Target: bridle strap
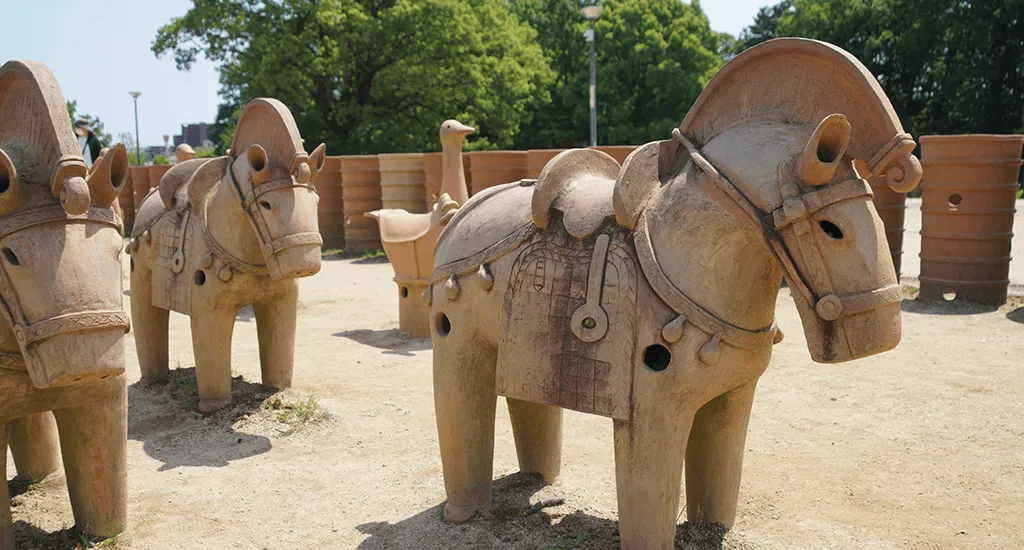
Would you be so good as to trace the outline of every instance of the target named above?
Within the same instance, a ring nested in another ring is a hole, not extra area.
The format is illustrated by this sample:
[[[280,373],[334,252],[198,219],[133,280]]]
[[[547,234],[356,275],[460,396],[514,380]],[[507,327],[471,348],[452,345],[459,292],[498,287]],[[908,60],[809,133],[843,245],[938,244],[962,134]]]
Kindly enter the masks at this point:
[[[232,186],[241,205],[257,235],[261,250],[270,262],[275,252],[300,244],[322,244],[322,238],[317,232],[315,241],[311,233],[304,233],[287,236],[274,240],[260,210],[258,198],[268,192],[288,188],[301,187],[316,193],[315,187],[310,183],[298,183],[291,177],[262,183],[253,187],[250,192],[243,194],[242,190],[234,171],[233,161],[228,166]],[[297,153],[293,158],[293,168],[303,156]]]
[[[762,236],[786,274],[791,289],[802,296],[808,304],[814,304],[817,314],[830,322],[842,316],[864,312],[902,300],[902,291],[898,284],[859,294],[838,296],[828,291],[820,300],[797,265],[779,232],[786,228],[792,229],[806,269],[810,271],[811,280],[829,282],[828,273],[812,233],[811,216],[825,208],[844,201],[865,197],[869,199],[874,195],[864,179],[854,179],[831,185],[812,192],[784,197],[783,205],[768,214],[759,208],[701,154],[698,148],[678,130],[674,129],[671,135],[687,149],[693,163],[761,229]],[[893,139],[889,147],[892,151],[903,147],[904,136],[900,135]],[[789,187],[795,194],[799,190],[794,186],[783,186],[783,193]]]
[[[124,310],[101,310],[74,312],[45,319],[32,323],[22,308],[15,289],[5,269],[0,269],[0,309],[12,327],[16,338],[23,352],[33,343],[59,334],[116,327],[128,332],[130,328],[130,321]],[[123,226],[120,218],[112,208],[91,207],[83,214],[69,214],[59,205],[52,205],[16,214],[0,219],[0,239],[35,226],[53,223],[96,223],[112,227],[122,234]]]

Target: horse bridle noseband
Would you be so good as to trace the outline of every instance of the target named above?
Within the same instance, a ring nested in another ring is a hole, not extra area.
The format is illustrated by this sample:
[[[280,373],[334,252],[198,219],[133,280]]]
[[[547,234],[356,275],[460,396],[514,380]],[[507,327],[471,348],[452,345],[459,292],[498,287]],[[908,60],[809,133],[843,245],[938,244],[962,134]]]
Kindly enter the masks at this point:
[[[825,208],[844,201],[865,197],[869,199],[874,195],[865,179],[854,179],[827,185],[802,194],[796,185],[782,185],[783,205],[770,212],[762,211],[734,184],[717,170],[695,145],[675,128],[672,137],[686,148],[694,165],[737,205],[755,225],[761,228],[762,236],[784,271],[791,289],[800,294],[808,304],[813,304],[818,315],[825,321],[833,321],[843,317],[857,314],[902,301],[901,287],[896,284],[861,293],[840,295],[829,288],[829,278],[816,240],[811,232],[813,228],[811,216]],[[781,231],[788,229],[795,231],[795,240],[805,261],[804,272],[800,269],[782,238]],[[817,292],[812,281],[819,283]]]
[[[129,317],[122,309],[77,311],[33,322],[29,319],[21,305],[17,292],[10,279],[6,269],[0,269],[0,309],[9,322],[23,354],[27,356],[31,345],[45,339],[65,333],[120,327],[127,333],[130,327]],[[52,205],[19,213],[0,219],[0,242],[15,233],[38,225],[79,222],[96,223],[115,228],[120,236],[123,232],[122,222],[112,208],[90,207],[86,213],[74,215],[69,214],[59,205]]]
[[[304,153],[296,153],[293,158],[289,172],[289,177],[277,180],[273,180],[254,185],[248,193],[243,193],[234,171],[234,159],[228,165],[227,169],[235,194],[256,232],[260,247],[265,257],[269,260],[278,252],[296,246],[310,244],[322,245],[323,241],[319,232],[309,232],[297,233],[274,239],[264,218],[259,203],[259,198],[264,194],[281,189],[294,188],[304,188],[317,193],[311,178],[309,183],[298,183],[291,174],[299,163],[308,161],[309,157]]]

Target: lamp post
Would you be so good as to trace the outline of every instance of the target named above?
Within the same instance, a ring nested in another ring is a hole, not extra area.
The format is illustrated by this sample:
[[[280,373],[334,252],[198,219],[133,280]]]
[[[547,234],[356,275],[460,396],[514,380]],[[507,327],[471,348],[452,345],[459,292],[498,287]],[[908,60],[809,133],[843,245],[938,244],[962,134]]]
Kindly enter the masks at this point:
[[[590,46],[590,86],[589,91],[590,113],[590,136],[591,146],[597,146],[596,91],[596,52],[595,29],[595,22],[603,14],[603,7],[595,4],[582,7],[579,12],[590,22],[590,28],[584,33],[584,37]]]
[[[139,166],[143,164],[140,152],[139,134],[138,119],[137,100],[141,93],[137,91],[130,91],[129,94],[133,99],[134,104],[135,124],[136,150],[136,160]]]

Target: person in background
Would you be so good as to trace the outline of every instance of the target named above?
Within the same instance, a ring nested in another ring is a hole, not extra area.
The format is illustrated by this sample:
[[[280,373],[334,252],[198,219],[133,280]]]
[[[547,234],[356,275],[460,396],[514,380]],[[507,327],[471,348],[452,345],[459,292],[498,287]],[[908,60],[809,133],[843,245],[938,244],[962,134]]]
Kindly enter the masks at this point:
[[[99,159],[100,153],[101,145],[97,137],[92,131],[88,122],[81,119],[75,122],[75,131],[78,137],[79,148],[84,159],[87,165],[91,167],[94,162]]]

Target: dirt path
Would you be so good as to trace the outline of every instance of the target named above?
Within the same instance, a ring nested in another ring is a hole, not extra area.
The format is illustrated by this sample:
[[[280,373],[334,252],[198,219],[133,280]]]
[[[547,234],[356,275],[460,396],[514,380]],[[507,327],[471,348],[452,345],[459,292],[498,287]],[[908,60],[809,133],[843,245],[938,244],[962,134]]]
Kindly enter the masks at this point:
[[[130,534],[116,546],[134,549],[479,549],[618,548],[611,423],[605,419],[567,411],[563,477],[557,486],[540,488],[535,479],[518,474],[506,408],[499,402],[495,462],[495,511],[489,516],[458,527],[440,522],[444,494],[433,414],[430,342],[402,340],[397,333],[397,299],[389,264],[332,259],[318,276],[302,281],[295,391],[312,395],[333,418],[293,430],[275,411],[260,411],[261,387],[237,380],[235,398],[243,402],[227,413],[205,418],[186,410],[190,389],[187,370],[166,386],[141,389],[133,340],[129,339],[130,412],[129,427]],[[905,302],[904,341],[893,353],[832,367],[810,362],[793,304],[786,289],[780,294],[778,320],[786,335],[760,385],[750,425],[738,523],[725,540],[725,549],[1024,548],[1024,384],[1022,323],[1024,313]],[[55,542],[73,522],[62,480],[58,476],[15,497],[14,519],[27,548],[66,548]],[[235,373],[252,382],[260,380],[255,325],[250,312],[239,313],[233,346]],[[184,369],[193,365],[187,318],[171,315],[171,364]],[[565,503],[524,517],[523,513],[534,501],[560,497]]]

